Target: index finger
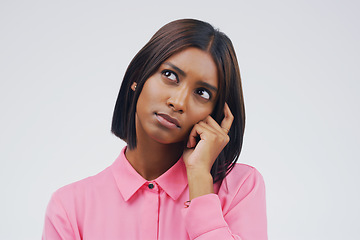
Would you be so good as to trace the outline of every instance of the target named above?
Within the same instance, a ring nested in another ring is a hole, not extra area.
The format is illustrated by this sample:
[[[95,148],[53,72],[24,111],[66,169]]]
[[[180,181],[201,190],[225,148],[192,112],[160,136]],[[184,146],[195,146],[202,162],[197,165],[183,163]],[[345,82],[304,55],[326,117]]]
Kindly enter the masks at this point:
[[[225,103],[224,108],[224,118],[221,123],[221,127],[228,132],[229,132],[230,129],[234,118],[229,107],[227,103]]]

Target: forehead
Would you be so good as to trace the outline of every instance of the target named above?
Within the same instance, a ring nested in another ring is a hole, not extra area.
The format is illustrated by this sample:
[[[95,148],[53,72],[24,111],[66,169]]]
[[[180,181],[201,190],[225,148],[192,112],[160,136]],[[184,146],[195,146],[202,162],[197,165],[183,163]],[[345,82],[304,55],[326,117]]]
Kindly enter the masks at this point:
[[[199,81],[204,81],[218,87],[218,70],[216,65],[211,55],[207,52],[197,48],[191,47],[183,50],[173,55],[166,60],[163,64],[170,63],[181,69],[185,73],[187,77],[192,78]]]

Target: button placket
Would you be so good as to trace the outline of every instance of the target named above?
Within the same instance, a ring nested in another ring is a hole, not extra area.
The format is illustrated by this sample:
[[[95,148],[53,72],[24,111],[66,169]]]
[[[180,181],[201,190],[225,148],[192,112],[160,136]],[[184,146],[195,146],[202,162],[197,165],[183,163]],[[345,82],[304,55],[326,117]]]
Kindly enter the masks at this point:
[[[141,232],[145,234],[143,237],[141,233],[141,235],[140,239],[158,239],[159,223],[159,191],[159,187],[156,183],[156,182],[147,181],[143,186],[144,192],[144,196],[146,200],[146,204],[144,205],[143,214],[145,220],[146,218],[146,221],[142,222],[141,226],[142,230]]]

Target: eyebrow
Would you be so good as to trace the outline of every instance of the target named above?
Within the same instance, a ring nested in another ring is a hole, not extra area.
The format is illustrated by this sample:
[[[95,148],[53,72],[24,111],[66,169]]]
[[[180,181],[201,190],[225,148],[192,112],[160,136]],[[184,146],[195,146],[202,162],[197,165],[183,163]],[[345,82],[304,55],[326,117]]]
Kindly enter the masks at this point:
[[[209,89],[214,91],[217,92],[218,90],[216,87],[206,82],[200,81],[198,81],[197,84],[198,84],[205,87],[209,88]]]
[[[169,66],[176,70],[178,72],[183,76],[186,77],[186,73],[182,70],[173,64],[169,62],[164,62],[164,64]]]
[[[164,62],[163,64],[167,65],[171,67],[178,72],[179,72],[179,74],[185,77],[186,77],[186,73],[182,70],[173,64],[169,62]],[[206,87],[216,92],[219,90],[214,86],[206,82],[202,81],[198,81],[197,84],[202,85],[200,86]]]

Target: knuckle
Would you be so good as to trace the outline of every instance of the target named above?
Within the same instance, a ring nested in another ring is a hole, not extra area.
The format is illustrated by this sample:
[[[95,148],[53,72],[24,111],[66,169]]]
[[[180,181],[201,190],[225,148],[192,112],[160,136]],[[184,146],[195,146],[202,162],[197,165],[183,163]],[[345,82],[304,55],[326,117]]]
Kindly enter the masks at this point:
[[[200,126],[205,126],[207,124],[203,121],[201,121],[196,124]]]
[[[214,141],[218,139],[218,138],[217,134],[211,132],[210,134],[209,134],[211,139]]]
[[[230,140],[230,138],[227,134],[224,139],[224,142],[227,144]]]

